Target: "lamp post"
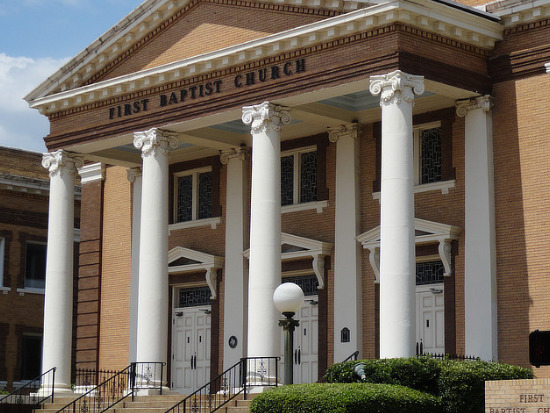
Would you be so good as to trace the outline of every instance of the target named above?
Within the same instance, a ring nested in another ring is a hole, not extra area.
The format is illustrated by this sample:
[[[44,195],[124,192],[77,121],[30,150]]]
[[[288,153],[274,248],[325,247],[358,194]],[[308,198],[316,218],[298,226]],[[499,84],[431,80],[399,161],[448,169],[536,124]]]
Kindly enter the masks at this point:
[[[273,299],[275,306],[287,319],[279,320],[279,326],[283,327],[284,333],[284,385],[293,384],[293,360],[292,356],[293,350],[293,335],[295,327],[299,326],[299,321],[292,318],[304,303],[304,294],[301,288],[297,285],[293,283],[288,282],[280,285],[274,292]]]

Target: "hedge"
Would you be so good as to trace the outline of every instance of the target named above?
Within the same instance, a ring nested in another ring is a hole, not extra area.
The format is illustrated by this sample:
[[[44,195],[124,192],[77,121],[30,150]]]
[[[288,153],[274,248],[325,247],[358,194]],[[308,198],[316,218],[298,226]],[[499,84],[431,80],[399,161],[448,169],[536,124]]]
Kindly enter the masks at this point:
[[[442,408],[438,397],[402,386],[367,383],[351,383],[341,384],[315,383],[279,387],[268,390],[254,398],[250,407],[250,413],[394,413],[398,411],[405,411],[409,413],[440,413]]]
[[[505,364],[480,361],[464,361],[432,359],[427,357],[378,360],[363,360],[366,376],[365,382],[377,383],[398,384],[429,393],[440,398],[443,406],[441,411],[448,413],[462,412],[467,413],[484,413],[484,381],[489,380],[499,380],[528,379],[533,377],[532,371],[524,368]],[[352,371],[357,362],[338,363],[330,367],[324,376],[324,380],[330,383],[340,383],[360,382],[359,377]]]

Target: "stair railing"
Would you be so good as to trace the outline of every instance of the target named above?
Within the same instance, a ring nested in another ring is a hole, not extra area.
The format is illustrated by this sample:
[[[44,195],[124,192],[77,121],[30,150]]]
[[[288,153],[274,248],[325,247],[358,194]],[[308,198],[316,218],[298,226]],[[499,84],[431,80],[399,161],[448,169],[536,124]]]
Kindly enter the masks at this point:
[[[273,387],[278,386],[279,381],[278,372],[278,364],[280,357],[252,357],[250,358],[244,358],[202,387],[165,412],[166,413],[175,413],[214,412],[219,409],[232,400],[239,394],[244,393],[245,400],[250,387],[256,386],[269,387]]]
[[[62,408],[56,413],[74,413],[78,412],[95,413],[102,413],[120,402],[130,396],[133,401],[136,394],[139,390],[158,390],[162,395],[162,381],[165,363],[159,362],[137,362],[130,365],[112,376]]]
[[[358,349],[344,360],[342,361],[345,362],[352,360],[357,361],[359,353]]]
[[[55,367],[35,378],[6,396],[0,398],[0,405],[5,404],[31,405],[36,406],[43,404],[49,400],[53,403],[54,399],[54,393],[55,373],[56,369]]]

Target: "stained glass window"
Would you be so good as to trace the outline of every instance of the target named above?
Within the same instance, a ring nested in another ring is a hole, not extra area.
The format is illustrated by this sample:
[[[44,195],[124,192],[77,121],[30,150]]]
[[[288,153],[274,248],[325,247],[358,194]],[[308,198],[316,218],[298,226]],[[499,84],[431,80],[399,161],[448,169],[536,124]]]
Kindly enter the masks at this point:
[[[281,205],[292,205],[294,202],[294,155],[289,155],[281,158]]]
[[[434,182],[438,182],[442,180],[441,155],[441,140],[440,127],[436,128],[426,129],[421,131],[421,176],[420,183],[425,184]]]
[[[424,285],[429,284],[440,283],[444,282],[444,264],[440,261],[436,261],[432,262],[425,262],[416,264],[416,285]]]
[[[198,218],[202,219],[211,217],[212,195],[212,173],[210,172],[199,173],[199,185],[198,214]]]
[[[300,190],[300,203],[309,202],[317,201],[317,153],[316,151],[301,153]]]
[[[211,303],[210,297],[211,293],[209,287],[195,287],[191,288],[183,288],[179,289],[178,296],[178,308],[191,307],[195,306],[210,305]]]
[[[177,216],[177,221],[180,222],[189,221],[193,219],[192,213],[193,191],[193,175],[186,175],[178,178],[178,189]]]
[[[305,296],[318,295],[318,282],[317,277],[313,274],[309,275],[290,277],[284,277],[282,281],[285,282],[291,282],[296,284],[301,287],[303,291]]]

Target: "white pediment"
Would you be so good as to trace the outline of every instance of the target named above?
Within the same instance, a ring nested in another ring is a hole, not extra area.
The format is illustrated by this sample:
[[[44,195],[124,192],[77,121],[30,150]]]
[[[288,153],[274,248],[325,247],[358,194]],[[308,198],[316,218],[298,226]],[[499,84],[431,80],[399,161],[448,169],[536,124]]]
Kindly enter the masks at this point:
[[[221,70],[271,56],[274,51],[292,53],[322,39],[328,41],[338,38],[343,32],[348,35],[395,22],[401,22],[425,29],[437,25],[438,31],[452,39],[473,44],[478,47],[492,48],[495,42],[501,39],[502,28],[496,17],[467,6],[451,7],[447,4],[423,0],[412,2],[400,0],[374,1],[343,1],[321,0],[308,7],[344,12],[338,15],[262,37],[158,66],[122,74],[111,79],[91,81],[95,75],[109,71],[110,64],[127,60],[135,48],[148,42],[156,32],[167,25],[184,8],[193,0],[147,0],[25,97],[31,106],[46,114],[69,108],[76,107],[119,97],[127,93],[129,88],[135,93],[148,90],[154,85],[158,85],[211,72],[213,68]],[[261,2],[296,7],[295,0],[265,0]],[[450,20],[454,24],[441,24]]]
[[[211,299],[217,299],[216,282],[216,277],[217,269],[222,268],[224,264],[224,258],[178,246],[170,250],[168,254],[168,270],[169,274],[177,274],[194,273],[204,271],[206,272],[206,280],[211,292]]]
[[[300,259],[313,259],[313,269],[318,281],[318,289],[324,289],[324,258],[330,254],[333,248],[333,244],[285,233],[281,233],[281,260],[286,261]],[[248,260],[250,255],[250,250],[248,249],[242,253]]]
[[[462,231],[460,227],[415,218],[415,245],[438,244],[439,256],[445,268],[445,276],[452,276],[451,257],[451,242],[458,239]],[[380,226],[376,227],[356,237],[357,241],[361,243],[362,247],[370,251],[369,259],[375,275],[375,282],[379,282],[380,276]]]

